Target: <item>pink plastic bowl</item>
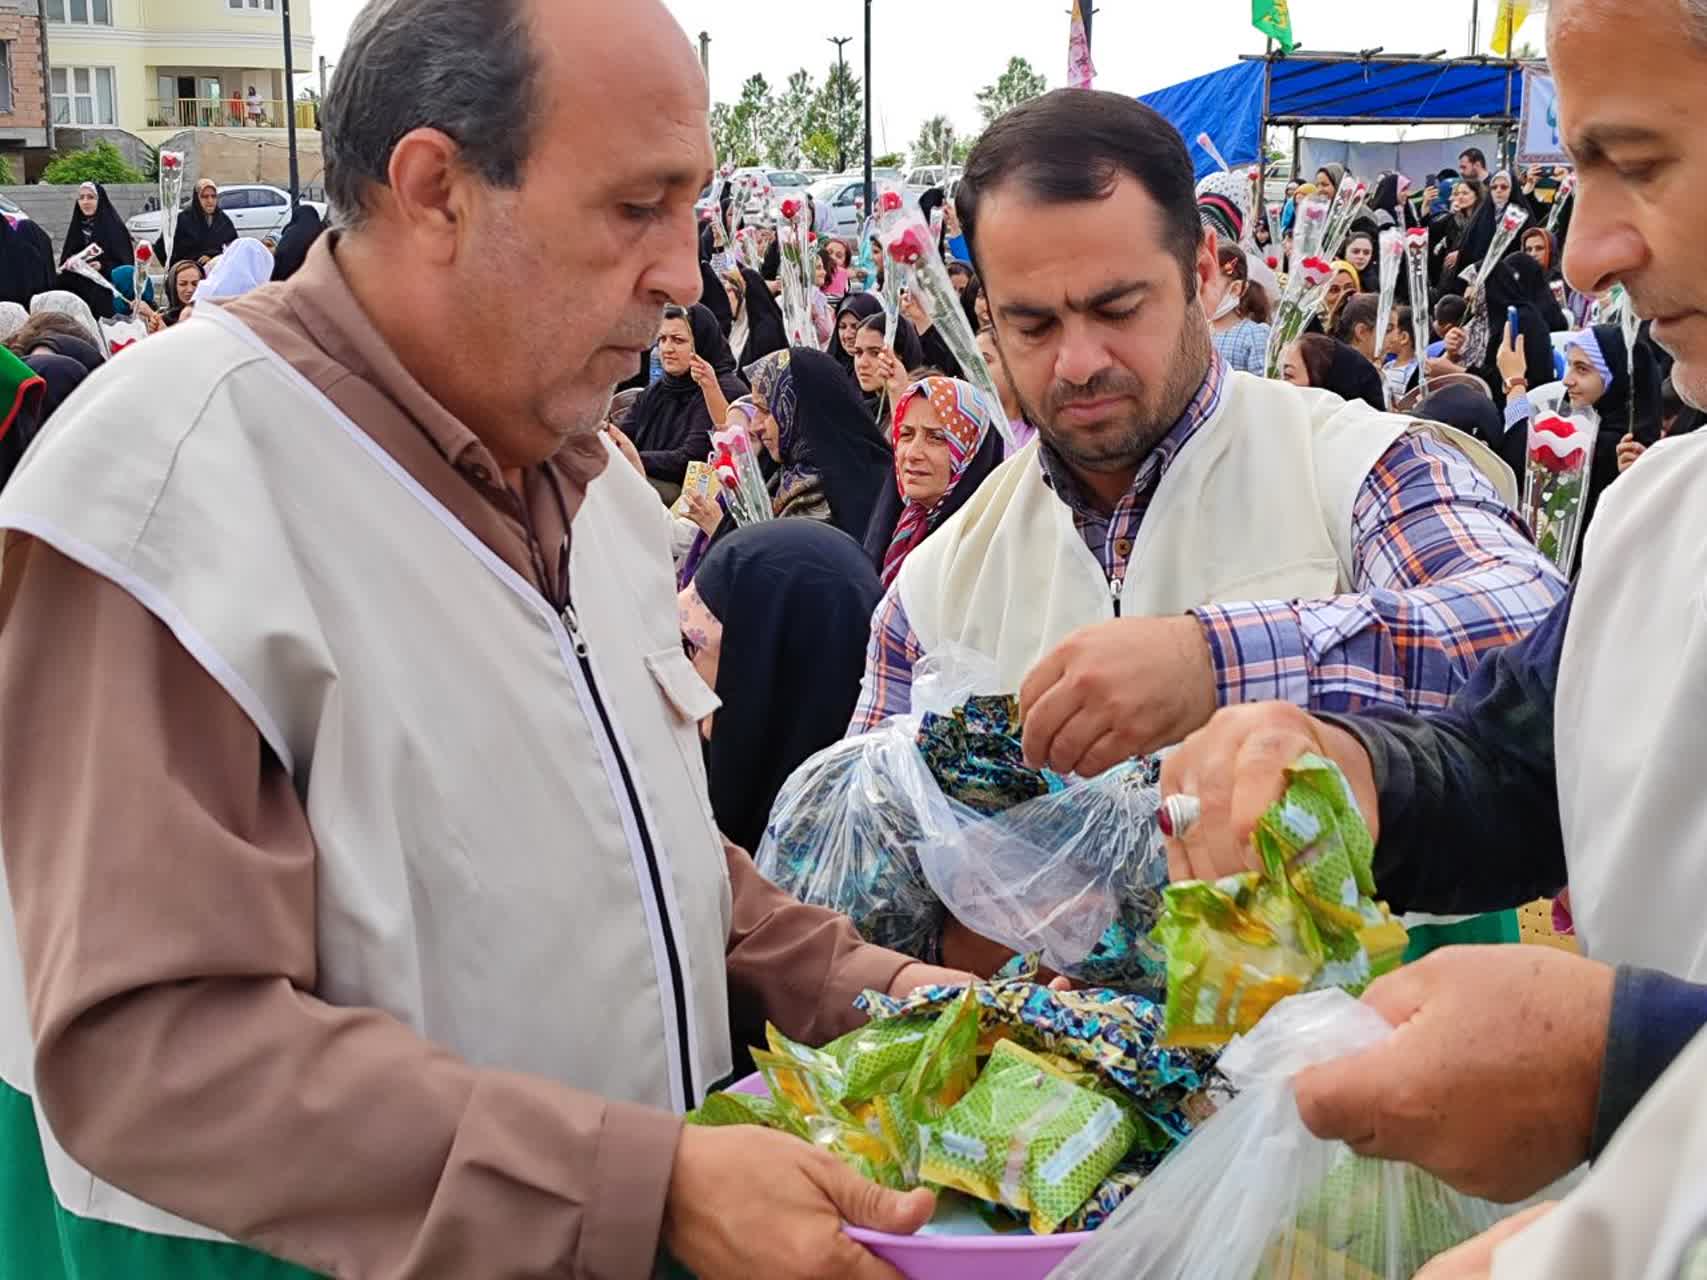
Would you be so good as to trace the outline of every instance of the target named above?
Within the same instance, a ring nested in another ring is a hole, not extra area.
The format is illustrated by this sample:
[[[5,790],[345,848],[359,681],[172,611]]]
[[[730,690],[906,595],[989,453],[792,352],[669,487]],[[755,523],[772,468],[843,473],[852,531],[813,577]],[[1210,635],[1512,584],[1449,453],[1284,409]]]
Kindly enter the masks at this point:
[[[1044,1280],[1069,1254],[1090,1238],[1090,1233],[1066,1233],[1050,1236],[1017,1235],[970,1237],[942,1236],[899,1236],[850,1226],[845,1229],[848,1235],[911,1280]],[[732,1086],[730,1091],[758,1096],[769,1096],[763,1077],[754,1074]]]

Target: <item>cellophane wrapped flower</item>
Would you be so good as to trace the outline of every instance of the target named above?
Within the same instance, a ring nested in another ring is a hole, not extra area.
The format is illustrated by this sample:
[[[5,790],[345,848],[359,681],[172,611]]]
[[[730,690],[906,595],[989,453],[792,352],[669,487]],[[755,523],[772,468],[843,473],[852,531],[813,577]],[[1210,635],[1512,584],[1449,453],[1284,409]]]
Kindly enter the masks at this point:
[[[159,194],[161,214],[162,241],[165,257],[163,266],[171,264],[180,201],[185,177],[185,157],[180,151],[162,150],[159,154]]]
[[[1296,341],[1310,321],[1319,311],[1325,299],[1327,286],[1333,274],[1331,264],[1321,256],[1302,259],[1289,277],[1272,322],[1266,361],[1266,376],[1273,378],[1281,376],[1282,359],[1285,348]]]
[[[706,220],[711,228],[713,245],[712,267],[720,277],[737,266],[737,260],[729,240],[725,233],[721,219],[714,209]]]
[[[744,429],[732,428],[713,432],[712,464],[726,508],[739,527],[773,519],[773,508],[751,437]]]
[[[1569,418],[1544,413],[1529,424],[1524,500],[1524,514],[1540,550],[1562,573],[1570,573],[1580,535],[1587,494],[1590,468],[1599,425],[1592,411],[1583,411]]]
[[[1268,203],[1266,207],[1267,225],[1270,238],[1267,252],[1276,258],[1280,252],[1283,237],[1281,228],[1283,209],[1282,203]],[[1270,268],[1277,271],[1282,268],[1276,262],[1270,262]]]
[[[1555,232],[1563,214],[1564,209],[1574,193],[1576,179],[1574,174],[1567,174],[1560,184],[1553,202],[1546,229],[1551,233]]]
[[[1405,236],[1398,230],[1389,228],[1382,231],[1378,239],[1379,293],[1375,333],[1376,350],[1379,354],[1384,348],[1398,282],[1405,263]]]
[[[1294,233],[1294,263],[1300,263],[1307,259],[1324,256],[1322,251],[1331,201],[1321,196],[1311,196],[1297,206]]]
[[[1015,442],[1014,432],[1001,409],[1001,398],[977,345],[975,335],[927,225],[916,208],[908,208],[898,193],[889,190],[880,198],[879,237],[893,275],[898,267],[912,270],[909,285],[962,368],[963,377],[986,395],[996,426],[1010,448]]]
[[[821,350],[811,308],[811,297],[814,279],[812,260],[812,233],[807,225],[804,200],[791,197],[782,202],[777,230],[780,248],[782,291],[779,299],[790,346],[801,346]]]
[[[1413,301],[1412,308],[1413,337],[1418,361],[1422,360],[1429,344],[1430,318],[1428,305],[1430,252],[1429,233],[1426,227],[1415,227],[1406,232],[1404,239],[1404,252],[1407,265],[1410,295]],[[1427,377],[1420,378],[1423,398],[1427,397]]]
[[[149,266],[153,259],[153,249],[147,242],[136,245],[134,268],[132,276],[133,292],[133,312],[136,304],[142,304],[147,286]]]
[[[1368,185],[1347,174],[1342,180],[1326,219],[1326,226],[1319,256],[1332,260],[1339,256],[1355,220],[1367,210]]]
[[[1469,282],[1465,297],[1473,301],[1478,298],[1487,278],[1497,264],[1502,260],[1529,218],[1528,212],[1514,201],[1506,207],[1499,220],[1493,239],[1486,255],[1480,263],[1465,270],[1460,277]]]

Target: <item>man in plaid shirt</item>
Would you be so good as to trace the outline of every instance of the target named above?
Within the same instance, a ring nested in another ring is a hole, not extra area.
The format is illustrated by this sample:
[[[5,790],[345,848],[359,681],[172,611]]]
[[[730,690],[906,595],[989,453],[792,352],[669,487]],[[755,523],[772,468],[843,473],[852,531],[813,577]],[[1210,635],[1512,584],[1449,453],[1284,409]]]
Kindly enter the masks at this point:
[[[958,196],[959,213],[992,305],[996,336],[1026,415],[1040,430],[1039,452],[1006,465],[1036,467],[1108,580],[1109,600],[1033,668],[1020,687],[1028,762],[1087,775],[1183,739],[1223,705],[1273,699],[1328,712],[1381,704],[1420,709],[1443,706],[1487,652],[1512,644],[1535,626],[1564,595],[1565,583],[1535,547],[1495,485],[1458,444],[1438,434],[1402,430],[1366,474],[1352,506],[1340,577],[1350,592],[1319,599],[1267,599],[1201,605],[1177,616],[1118,617],[1122,589],[1148,513],[1165,477],[1185,452],[1219,432],[1262,432],[1267,424],[1223,412],[1223,398],[1244,379],[1245,396],[1308,395],[1231,373],[1214,351],[1196,292],[1217,268],[1215,235],[1199,231],[1190,160],[1176,132],[1147,108],[1112,94],[1048,94],[993,126],[972,156]],[[904,603],[908,566],[877,608],[863,691],[850,731],[861,732],[909,708],[913,668],[925,651]],[[1315,504],[1315,495],[1257,487],[1239,516],[1261,523],[1284,504]],[[944,616],[944,631],[964,620]],[[1369,411],[1371,424],[1393,421]]]

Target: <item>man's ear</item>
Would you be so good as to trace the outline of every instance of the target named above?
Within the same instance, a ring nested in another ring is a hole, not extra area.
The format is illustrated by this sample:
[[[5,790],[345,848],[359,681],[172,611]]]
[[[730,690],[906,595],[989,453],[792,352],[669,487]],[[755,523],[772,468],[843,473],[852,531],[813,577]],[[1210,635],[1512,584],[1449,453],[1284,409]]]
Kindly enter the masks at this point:
[[[460,146],[441,130],[421,127],[406,134],[393,149],[388,170],[389,201],[394,219],[412,244],[412,255],[433,265],[446,265],[454,259],[461,236],[467,229],[474,177],[460,161]]]

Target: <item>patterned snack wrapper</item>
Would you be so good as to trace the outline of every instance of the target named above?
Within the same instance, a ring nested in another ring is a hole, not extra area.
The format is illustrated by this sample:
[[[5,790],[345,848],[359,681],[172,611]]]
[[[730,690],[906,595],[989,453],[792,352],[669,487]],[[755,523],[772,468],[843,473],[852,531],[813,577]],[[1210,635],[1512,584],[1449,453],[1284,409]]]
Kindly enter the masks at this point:
[[[1137,1126],[1122,1104],[1059,1074],[1050,1062],[1008,1040],[997,1044],[987,1067],[961,1101],[927,1131],[920,1167],[921,1179],[1028,1213],[1033,1232],[1050,1235],[1087,1203],[1132,1145]]]
[[[685,1116],[685,1123],[703,1127],[715,1127],[749,1125],[784,1130],[790,1127],[780,1107],[772,1099],[728,1092],[710,1094],[701,1106]]]
[[[1287,791],[1259,823],[1253,838],[1263,869],[1213,882],[1179,882],[1164,890],[1164,912],[1155,934],[1168,953],[1166,1044],[1211,1049],[1250,1029],[1278,1000],[1305,990],[1339,986],[1355,994],[1400,962],[1408,939],[1403,928],[1374,897],[1373,842],[1343,774],[1331,761],[1306,754],[1288,772]]]
[[[901,1089],[935,1026],[935,1019],[923,1017],[866,1025],[817,1050],[792,1041],[773,1026],[766,1025],[767,1041],[772,1052],[793,1059],[817,1073],[821,1089],[838,1103],[866,1102],[879,1095]]]
[[[785,1127],[823,1149],[870,1180],[894,1189],[906,1189],[914,1184],[883,1135],[875,1108],[870,1102],[845,1104],[836,1100],[814,1068],[791,1056],[756,1049],[752,1057],[785,1119]]]
[[[1080,1065],[1132,1102],[1148,1123],[1142,1135],[1166,1149],[1189,1135],[1195,1127],[1190,1108],[1210,1077],[1212,1060],[1206,1055],[1162,1047],[1163,1009],[1140,996],[1102,989],[1057,992],[1034,982],[975,983],[970,990],[979,1010],[983,1049],[991,1051],[1004,1040]],[[969,988],[957,985],[924,987],[902,999],[867,990],[855,1004],[878,1022],[940,1009],[962,999]]]

